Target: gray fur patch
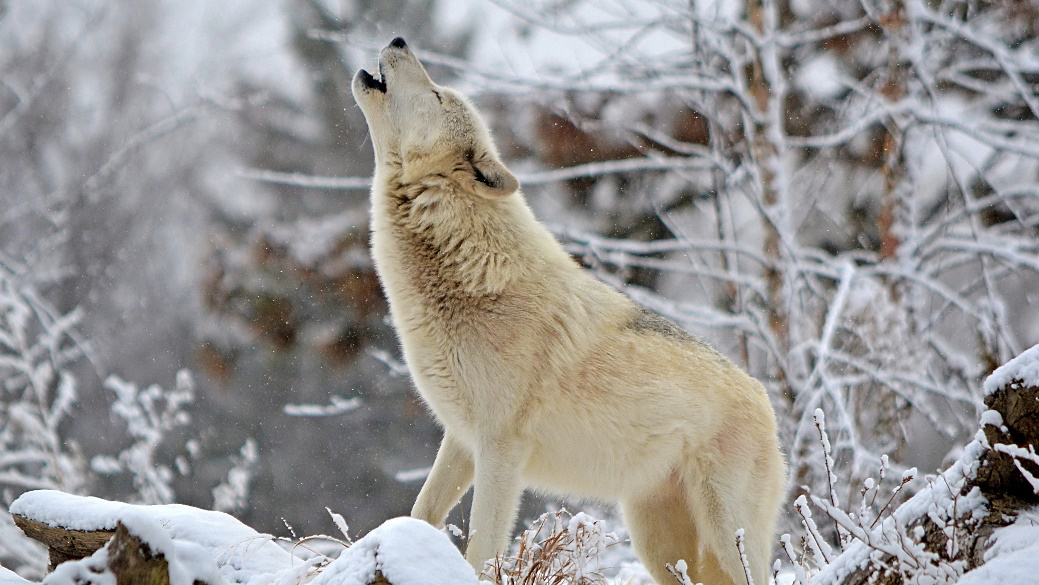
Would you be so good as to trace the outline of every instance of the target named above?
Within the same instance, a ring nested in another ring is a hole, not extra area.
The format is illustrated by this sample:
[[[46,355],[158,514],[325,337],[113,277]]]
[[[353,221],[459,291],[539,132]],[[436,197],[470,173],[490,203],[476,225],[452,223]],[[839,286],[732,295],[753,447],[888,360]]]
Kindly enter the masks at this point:
[[[702,345],[702,341],[686,332],[673,322],[661,316],[641,307],[636,310],[627,324],[627,327],[635,331],[642,333],[661,335],[683,341],[690,342]]]

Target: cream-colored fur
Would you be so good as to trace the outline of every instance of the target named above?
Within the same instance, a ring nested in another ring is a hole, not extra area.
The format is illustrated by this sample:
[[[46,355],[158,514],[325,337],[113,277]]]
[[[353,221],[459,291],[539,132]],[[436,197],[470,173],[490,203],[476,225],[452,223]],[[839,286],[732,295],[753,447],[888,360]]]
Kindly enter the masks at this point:
[[[368,122],[377,161],[371,196],[373,254],[414,383],[444,429],[444,439],[411,514],[439,526],[469,487],[474,485],[467,558],[478,569],[507,546],[523,487],[619,502],[636,551],[658,583],[673,583],[664,566],[685,559],[695,580],[710,583],[746,583],[734,540],[737,528],[746,529],[746,549],[755,583],[765,585],[776,517],[785,482],[785,465],[777,443],[774,415],[763,387],[722,355],[583,271],[535,218],[518,191],[518,181],[501,163],[486,127],[472,105],[457,92],[434,84],[404,41],[397,39],[380,53],[381,81],[361,70],[354,79],[353,93]]]

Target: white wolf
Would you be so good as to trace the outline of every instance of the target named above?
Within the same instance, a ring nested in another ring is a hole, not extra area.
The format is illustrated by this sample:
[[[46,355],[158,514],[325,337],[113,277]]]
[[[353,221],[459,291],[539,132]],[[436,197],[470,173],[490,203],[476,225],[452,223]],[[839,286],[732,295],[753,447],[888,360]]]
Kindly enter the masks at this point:
[[[418,390],[444,428],[443,440],[428,478],[411,514],[439,526],[469,487],[475,485],[466,558],[478,570],[507,546],[523,487],[619,503],[635,549],[658,583],[673,583],[664,565],[685,559],[695,580],[713,584],[746,582],[734,535],[742,527],[752,576],[757,585],[765,585],[777,511],[785,489],[785,464],[777,443],[775,417],[763,387],[726,358],[665,319],[644,310],[579,267],[527,207],[515,176],[502,164],[487,129],[474,107],[456,91],[434,84],[402,38],[396,38],[380,52],[378,78],[361,69],[353,79],[352,91],[369,124],[376,164],[371,195],[372,251],[408,365]]]

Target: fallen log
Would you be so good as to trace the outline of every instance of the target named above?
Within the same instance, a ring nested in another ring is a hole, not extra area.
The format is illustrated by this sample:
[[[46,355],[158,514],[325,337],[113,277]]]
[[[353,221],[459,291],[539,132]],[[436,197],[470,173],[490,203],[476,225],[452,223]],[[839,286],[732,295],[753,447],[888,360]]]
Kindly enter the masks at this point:
[[[115,531],[107,530],[85,531],[68,529],[61,527],[51,526],[18,514],[12,514],[15,524],[29,537],[47,546],[49,555],[49,564],[48,571],[52,571],[60,564],[69,560],[77,560],[90,556],[107,544],[115,534]]]
[[[245,583],[259,576],[286,574],[308,569],[312,564],[295,557],[278,545],[273,536],[260,534],[227,514],[180,505],[133,505],[47,490],[23,493],[9,508],[17,526],[30,537],[48,546],[51,572],[62,574],[57,583],[97,583],[100,575],[108,575],[118,585],[169,585],[173,573],[178,583]]]
[[[29,536],[48,546],[51,572],[67,561],[87,560],[104,547],[107,553],[99,563],[87,563],[86,571],[97,575],[107,572],[114,576],[116,585],[170,585],[169,563],[163,553],[153,549],[150,544],[131,532],[123,522],[118,521],[114,531],[101,530],[93,531],[68,530],[47,525],[18,515],[15,519],[18,526]],[[70,582],[82,582],[75,575],[79,570],[70,571]],[[207,585],[204,581],[196,579],[192,585]]]
[[[287,584],[308,582],[312,585],[476,585],[476,575],[447,536],[426,523],[410,518],[390,519],[332,559],[311,554],[296,556],[285,549],[302,552],[289,544],[285,548],[273,536],[258,533],[227,514],[178,505],[132,505],[46,490],[24,493],[9,508],[22,530],[48,547],[56,583],[115,583],[119,585],[168,585],[172,582],[199,585],[223,583],[254,583]]]

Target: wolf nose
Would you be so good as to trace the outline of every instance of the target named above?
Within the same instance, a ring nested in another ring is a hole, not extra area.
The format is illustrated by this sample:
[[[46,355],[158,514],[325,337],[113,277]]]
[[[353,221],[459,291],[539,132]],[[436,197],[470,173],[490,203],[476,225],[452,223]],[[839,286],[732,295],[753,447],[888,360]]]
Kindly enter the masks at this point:
[[[396,37],[390,42],[390,46],[396,48],[402,48],[406,47],[406,41],[401,37]]]

